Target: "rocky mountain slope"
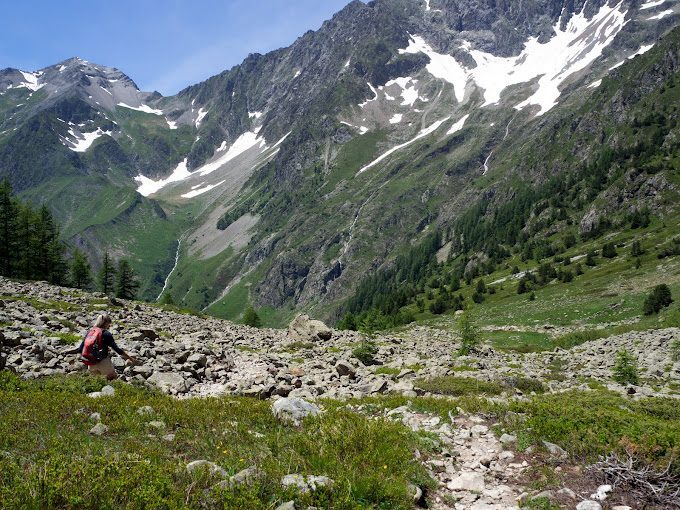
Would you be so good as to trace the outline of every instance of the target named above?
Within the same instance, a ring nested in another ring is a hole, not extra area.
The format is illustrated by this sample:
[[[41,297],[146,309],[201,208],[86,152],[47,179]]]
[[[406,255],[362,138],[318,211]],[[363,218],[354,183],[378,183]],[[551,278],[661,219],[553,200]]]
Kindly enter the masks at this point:
[[[107,246],[116,257],[129,256],[144,278],[143,296],[149,300],[166,291],[180,304],[237,319],[250,300],[270,323],[283,323],[302,308],[331,319],[362,274],[390,263],[396,253],[432,229],[449,227],[478,197],[491,193],[504,200],[495,183],[504,176],[528,175],[539,182],[545,174],[524,160],[536,158],[557,126],[564,126],[580,107],[600,112],[611,96],[603,97],[600,79],[643,62],[651,70],[669,51],[672,74],[678,48],[667,41],[665,53],[653,50],[678,21],[676,2],[511,2],[490,4],[483,2],[380,0],[366,4],[355,0],[315,32],[306,33],[291,46],[265,55],[251,55],[240,65],[168,98],[139,91],[132,81],[119,71],[73,59],[34,73],[6,70],[0,73],[0,175],[9,177],[15,188],[33,201],[46,201],[57,213],[71,242],[96,256]],[[603,121],[591,119],[587,132],[598,131]],[[626,73],[616,88],[633,81]],[[577,159],[584,161],[589,151],[580,151]]]

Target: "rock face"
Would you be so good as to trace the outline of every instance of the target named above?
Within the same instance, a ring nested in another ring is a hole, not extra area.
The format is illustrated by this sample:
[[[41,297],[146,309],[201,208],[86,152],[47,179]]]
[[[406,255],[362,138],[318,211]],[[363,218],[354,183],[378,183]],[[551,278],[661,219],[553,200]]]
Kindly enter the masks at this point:
[[[321,321],[311,319],[307,314],[300,314],[290,323],[288,331],[291,338],[300,341],[330,340],[332,336],[332,330]]]

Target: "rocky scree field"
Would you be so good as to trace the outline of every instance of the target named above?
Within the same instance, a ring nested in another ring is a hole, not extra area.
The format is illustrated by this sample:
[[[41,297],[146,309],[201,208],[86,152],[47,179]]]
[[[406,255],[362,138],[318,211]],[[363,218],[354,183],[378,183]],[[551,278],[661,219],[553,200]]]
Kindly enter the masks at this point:
[[[679,439],[677,402],[680,365],[672,349],[680,337],[679,328],[629,332],[585,342],[573,348],[529,353],[496,350],[486,343],[470,356],[455,356],[460,342],[457,332],[421,326],[368,339],[355,332],[334,331],[302,315],[285,330],[254,329],[205,316],[37,283],[26,283],[0,280],[0,322],[2,347],[0,381],[0,505],[4,508],[198,507],[209,508],[547,508],[671,508],[677,504]],[[113,315],[116,342],[142,361],[134,368],[115,361],[122,377],[112,384],[84,374],[77,357],[60,354],[80,339],[97,314],[106,309]],[[638,361],[643,376],[637,386],[614,383],[610,367],[620,349],[627,348]],[[83,495],[80,473],[98,473],[88,493]],[[631,462],[625,473],[646,473],[632,478],[620,473]],[[654,375],[663,366],[663,377]]]

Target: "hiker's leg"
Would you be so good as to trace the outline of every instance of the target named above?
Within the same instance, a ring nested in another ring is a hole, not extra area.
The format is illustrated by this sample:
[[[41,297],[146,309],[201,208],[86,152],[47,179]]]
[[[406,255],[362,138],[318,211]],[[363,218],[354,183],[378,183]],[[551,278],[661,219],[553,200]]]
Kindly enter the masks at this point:
[[[110,357],[108,357],[103,360],[95,365],[89,366],[90,373],[103,375],[109,380],[113,380],[117,378],[117,373],[111,361]]]

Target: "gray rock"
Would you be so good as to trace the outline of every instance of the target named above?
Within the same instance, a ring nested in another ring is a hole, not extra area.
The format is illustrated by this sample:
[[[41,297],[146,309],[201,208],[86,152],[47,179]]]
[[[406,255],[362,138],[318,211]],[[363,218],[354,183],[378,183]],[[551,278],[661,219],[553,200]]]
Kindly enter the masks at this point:
[[[548,450],[550,454],[554,456],[562,459],[567,457],[568,453],[562,448],[558,445],[544,440],[542,442],[544,447]]]
[[[159,430],[161,430],[165,428],[165,423],[162,421],[152,421],[147,423],[147,426],[154,429]]]
[[[471,472],[464,472],[456,477],[448,483],[448,489],[454,491],[475,491],[479,492],[483,491],[485,487],[485,483],[483,475],[481,473]]]
[[[329,340],[333,334],[332,330],[321,321],[311,319],[307,314],[300,314],[290,323],[288,331],[290,336],[295,340],[301,341],[320,340]]]
[[[146,416],[153,415],[154,413],[154,409],[150,406],[146,405],[148,406],[143,406],[139,408],[138,407],[137,414],[138,414],[142,416]]]
[[[192,474],[198,471],[203,469],[207,469],[213,476],[218,476],[222,478],[227,478],[228,474],[225,470],[218,465],[212,462],[202,459],[188,463],[186,466],[187,471]]]
[[[145,365],[138,365],[132,367],[132,373],[136,375],[140,375],[144,377],[146,379],[150,377],[153,373],[154,372],[152,367]]]
[[[155,372],[152,376],[147,379],[148,382],[154,384],[164,391],[174,393],[181,393],[187,391],[187,385],[183,376],[177,373],[171,372]]]
[[[348,376],[353,379],[356,375],[356,370],[354,366],[346,360],[341,360],[336,363],[335,368],[337,372],[341,376]]]
[[[306,493],[317,490],[324,487],[333,487],[334,481],[328,477],[322,476],[310,475],[306,477],[299,474],[289,474],[282,477],[281,484],[284,488],[295,487],[301,492]]]
[[[89,433],[93,435],[100,436],[104,435],[108,430],[107,426],[101,423],[97,423],[92,429],[90,429]]]
[[[101,396],[114,396],[115,394],[115,390],[112,386],[108,385],[106,385],[100,390]]]
[[[586,500],[582,501],[576,505],[576,510],[602,510],[602,506],[598,502],[590,500]]]
[[[510,444],[515,443],[517,440],[517,436],[505,433],[504,434],[503,433],[499,439],[499,440],[502,444],[506,446]]]
[[[90,415],[89,419],[93,421],[100,422],[101,421],[101,417],[100,413],[96,412],[94,412]]]
[[[195,354],[190,355],[187,360],[187,363],[193,364],[195,366],[203,368],[207,365],[207,357],[203,354],[197,353],[193,353]]]
[[[294,501],[289,501],[280,505],[275,509],[277,510],[296,510],[295,504]]]
[[[282,421],[290,421],[297,425],[299,425],[304,418],[308,416],[317,416],[320,411],[319,407],[300,398],[294,397],[278,399],[272,406],[272,410],[275,417]]]

